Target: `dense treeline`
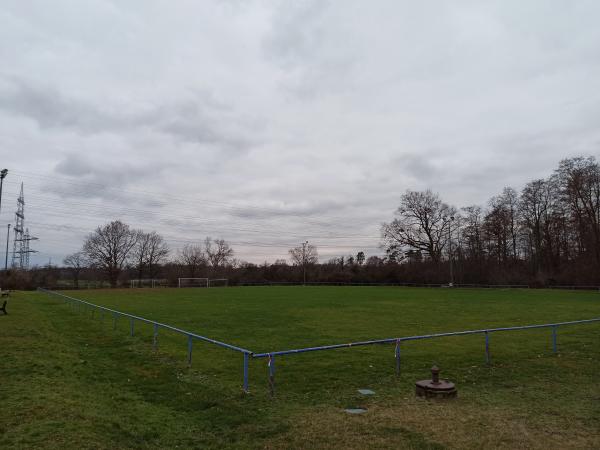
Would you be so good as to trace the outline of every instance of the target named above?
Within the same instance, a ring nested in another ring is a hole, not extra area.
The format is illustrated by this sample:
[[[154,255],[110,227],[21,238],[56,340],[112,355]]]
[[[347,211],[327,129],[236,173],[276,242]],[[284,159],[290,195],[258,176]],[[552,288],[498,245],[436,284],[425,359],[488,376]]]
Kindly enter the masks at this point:
[[[179,277],[229,278],[229,284],[272,282],[320,282],[387,283],[524,284],[532,286],[569,285],[600,285],[600,167],[595,157],[566,158],[548,178],[530,181],[519,191],[507,186],[485,206],[471,205],[459,208],[446,204],[439,195],[429,191],[422,192],[408,191],[402,196],[394,220],[382,225],[382,246],[385,256],[368,256],[359,249],[355,255],[346,255],[319,263],[317,248],[307,243],[289,251],[290,261],[282,259],[260,265],[239,261],[234,258],[234,251],[225,240],[206,238],[202,243],[186,245],[169,259],[170,250],[159,233],[132,229],[121,221],[114,221],[96,229],[83,243],[82,250],[66,257],[62,268],[53,267],[39,268],[27,272],[11,271],[3,276],[3,287],[33,287],[42,285],[54,287],[68,279],[73,287],[82,286],[126,285],[130,279],[161,279],[164,285],[176,285]]]
[[[486,207],[473,205],[457,209],[444,203],[438,195],[430,192],[408,192],[403,195],[395,218],[390,224],[384,224],[382,232],[388,259],[397,261],[412,260],[425,269],[444,260],[455,265],[453,279],[462,283],[524,283],[541,285],[564,284],[598,284],[600,264],[600,167],[594,157],[564,159],[548,178],[529,181],[519,193],[508,186],[498,195],[490,199]]]

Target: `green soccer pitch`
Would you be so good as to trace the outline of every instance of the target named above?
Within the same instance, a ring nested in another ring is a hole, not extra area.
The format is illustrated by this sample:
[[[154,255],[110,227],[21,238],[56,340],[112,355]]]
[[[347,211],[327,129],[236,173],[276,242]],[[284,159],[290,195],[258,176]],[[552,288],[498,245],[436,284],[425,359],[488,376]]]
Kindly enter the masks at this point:
[[[0,341],[2,352],[0,367],[0,448],[304,448],[592,448],[600,446],[600,383],[596,380],[600,358],[600,323],[559,327],[557,355],[553,353],[550,328],[490,334],[491,365],[485,364],[484,335],[458,336],[402,343],[402,373],[396,377],[393,344],[351,348],[276,357],[276,397],[269,396],[267,359],[250,360],[250,394],[242,394],[242,354],[195,340],[191,367],[187,367],[187,339],[183,336],[161,329],[158,351],[152,349],[152,326],[138,323],[131,338],[128,319],[119,319],[115,330],[111,318],[74,310],[59,299],[41,293],[19,292],[9,300],[9,315],[0,317]],[[67,291],[67,295],[170,325],[260,353],[288,349],[387,338],[476,329],[559,322],[600,317],[600,293],[539,290],[489,290],[380,287],[252,287]],[[414,398],[414,381],[426,378],[433,363],[442,368],[442,376],[456,383],[459,395],[457,400],[441,403]],[[367,412],[353,417],[343,410],[361,406]],[[362,388],[374,390],[376,395],[364,397],[356,391]]]

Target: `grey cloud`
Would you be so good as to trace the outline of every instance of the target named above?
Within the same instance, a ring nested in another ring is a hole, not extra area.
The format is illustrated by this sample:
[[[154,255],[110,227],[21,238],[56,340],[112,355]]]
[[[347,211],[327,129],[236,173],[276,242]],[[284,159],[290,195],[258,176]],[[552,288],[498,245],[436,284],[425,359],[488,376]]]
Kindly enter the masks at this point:
[[[517,189],[532,178],[549,175],[560,159],[576,154],[600,154],[600,59],[600,4],[592,2],[567,3],[555,0],[469,2],[327,1],[221,1],[185,2],[174,8],[169,2],[56,2],[52,4],[13,2],[0,17],[0,151],[17,187],[17,170],[49,176],[53,182],[25,179],[29,215],[47,219],[59,205],[65,212],[61,219],[87,229],[114,215],[141,227],[154,228],[172,238],[174,249],[183,239],[209,233],[242,242],[256,240],[263,244],[297,241],[301,236],[365,236],[362,240],[338,238],[328,252],[346,252],[345,246],[377,246],[378,223],[390,220],[404,190],[431,188],[455,206],[485,202],[508,184]],[[44,235],[36,230],[39,250],[56,256],[64,250],[50,239],[73,245],[67,234]],[[286,249],[240,247],[241,258],[257,261],[286,256]]]
[[[261,127],[255,120],[236,114],[232,108],[214,100],[207,94],[190,93],[188,99],[177,101],[163,101],[157,106],[147,107],[141,110],[135,108],[127,109],[127,105],[111,104],[110,99],[106,99],[102,102],[94,102],[67,95],[56,88],[48,85],[40,85],[12,77],[0,78],[0,109],[9,114],[16,114],[30,118],[43,128],[69,129],[79,133],[92,135],[102,133],[128,134],[138,130],[148,129],[155,132],[164,133],[182,141],[215,145],[230,151],[238,151],[245,150],[259,142],[257,137]]]

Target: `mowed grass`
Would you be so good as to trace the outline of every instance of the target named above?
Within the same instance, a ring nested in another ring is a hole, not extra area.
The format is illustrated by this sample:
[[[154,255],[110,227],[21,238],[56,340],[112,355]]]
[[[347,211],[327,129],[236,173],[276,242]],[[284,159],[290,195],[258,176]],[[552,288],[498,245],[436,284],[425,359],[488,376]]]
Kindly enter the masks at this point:
[[[120,318],[114,331],[112,317],[72,309],[59,300],[39,293],[17,293],[9,302],[9,316],[0,317],[0,448],[600,448],[600,384],[597,379],[600,356],[600,323],[559,328],[559,355],[553,355],[550,329],[491,334],[492,365],[485,365],[484,338],[480,335],[409,342],[402,344],[402,374],[396,378],[393,344],[276,357],[276,398],[269,398],[266,359],[250,361],[250,395],[242,394],[242,354],[197,341],[194,345],[192,367],[186,367],[187,338],[161,329],[158,352],[152,349],[152,327],[136,323],[134,337],[129,337],[129,321]],[[600,293],[532,290],[463,290],[384,287],[233,287],[229,288],[71,291],[66,294],[172,325],[258,352],[439,332],[543,323],[600,317]],[[414,381],[428,377],[433,363],[442,367],[442,376],[457,383],[459,399],[442,403],[414,399]],[[343,412],[344,407],[366,407],[364,415],[351,416]],[[360,388],[374,389],[376,395],[364,398],[356,392]]]

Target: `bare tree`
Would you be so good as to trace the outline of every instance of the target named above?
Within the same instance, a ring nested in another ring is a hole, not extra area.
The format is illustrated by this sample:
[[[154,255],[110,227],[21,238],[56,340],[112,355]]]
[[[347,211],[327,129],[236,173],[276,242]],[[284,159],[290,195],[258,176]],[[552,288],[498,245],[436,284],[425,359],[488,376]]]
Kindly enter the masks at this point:
[[[558,182],[560,186],[564,200],[569,204],[575,225],[579,234],[580,246],[583,252],[593,255],[596,263],[600,263],[600,166],[594,157],[576,157],[561,161],[556,173]]]
[[[138,278],[142,280],[144,270],[147,269],[150,278],[155,278],[157,266],[161,263],[164,262],[169,253],[169,248],[162,236],[154,231],[147,233],[139,230],[137,242],[132,251],[132,258],[137,267],[138,273]]]
[[[180,252],[178,257],[179,263],[187,268],[189,277],[194,278],[197,274],[200,269],[207,266],[207,258],[202,248],[198,245],[186,244]]]
[[[448,231],[457,210],[442,201],[439,196],[428,190],[424,192],[409,191],[402,195],[400,205],[396,212],[399,217],[388,224],[383,223],[382,230],[383,245],[389,255],[393,251],[395,255],[403,247],[407,247],[424,252],[435,262],[439,262],[444,247],[447,241]]]
[[[309,244],[304,244],[289,250],[293,265],[299,266],[303,266],[318,263],[318,254],[316,246]]]
[[[306,272],[307,266],[318,263],[318,255],[316,246],[309,244],[308,241],[299,246],[291,249],[290,248],[289,253],[292,259],[294,265],[302,267],[303,277],[303,283],[306,284]],[[343,261],[341,266],[343,267]]]
[[[83,247],[83,252],[91,264],[105,272],[112,287],[116,287],[119,276],[126,263],[131,251],[137,242],[138,237],[138,233],[130,229],[130,227],[122,222],[117,220],[98,228],[86,238]]]
[[[69,269],[72,274],[73,278],[74,286],[77,290],[79,287],[79,278],[81,271],[87,267],[88,262],[83,252],[79,251],[72,254],[68,255],[64,258],[63,262]]]
[[[483,213],[481,207],[474,205],[461,208],[464,214],[462,230],[462,234],[466,248],[466,253],[467,257],[477,260],[481,260],[484,255],[483,246],[482,229]]]
[[[212,268],[216,269],[225,265],[230,262],[233,256],[234,252],[233,250],[225,240],[221,239],[217,239],[213,240],[208,236],[205,240],[205,250],[207,258]]]

